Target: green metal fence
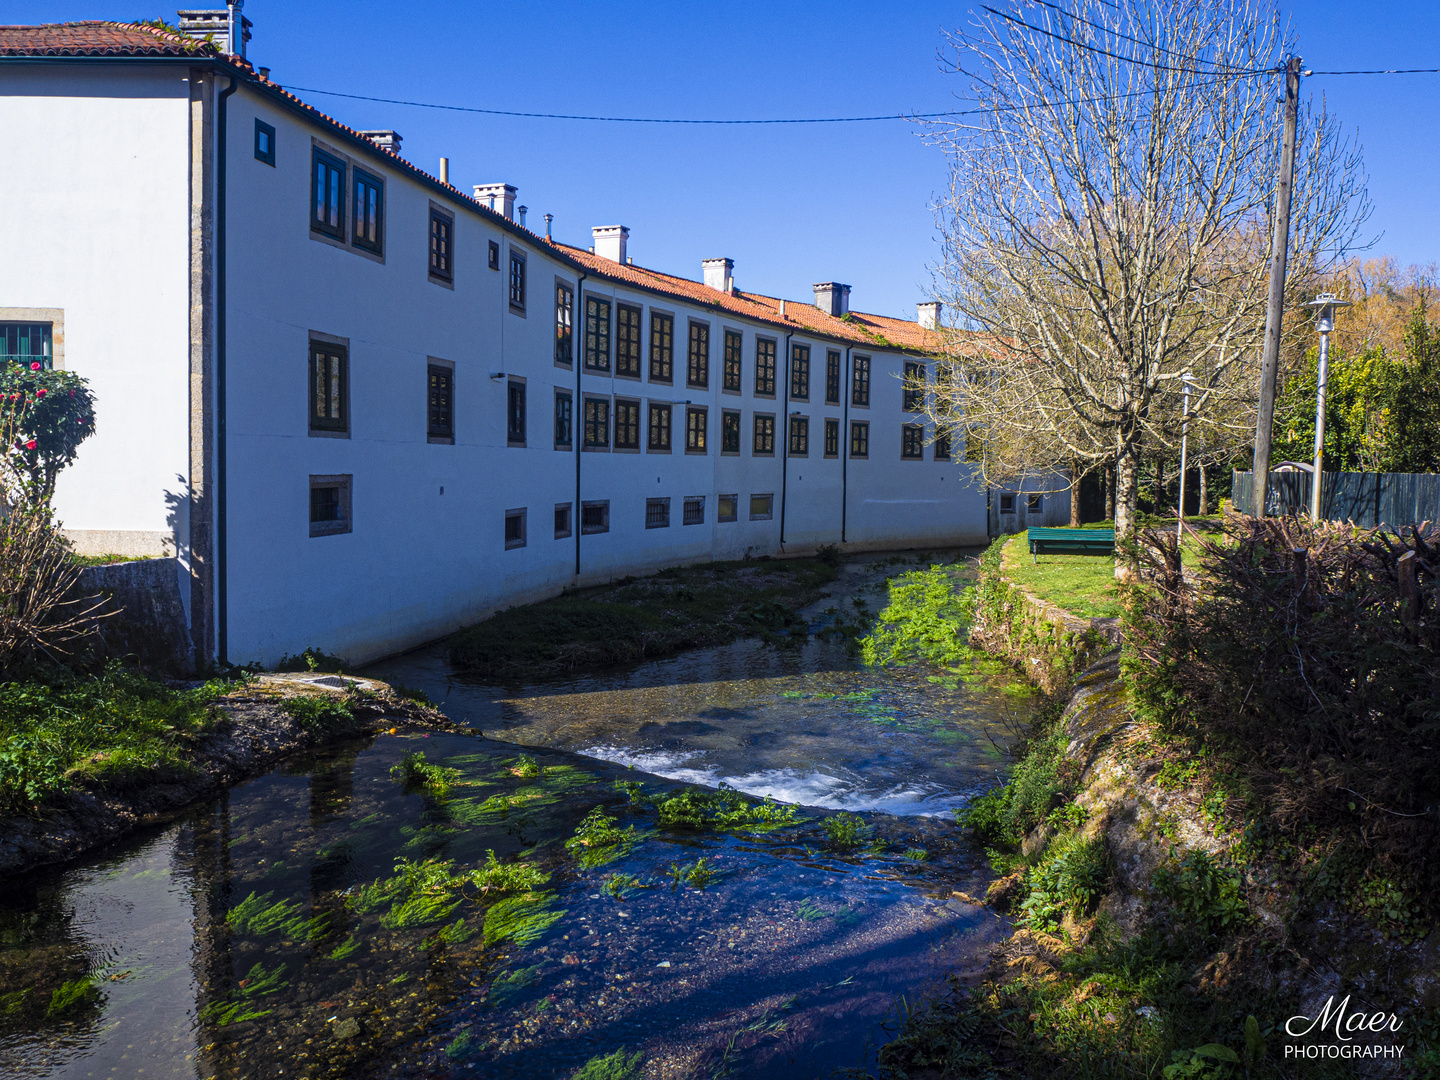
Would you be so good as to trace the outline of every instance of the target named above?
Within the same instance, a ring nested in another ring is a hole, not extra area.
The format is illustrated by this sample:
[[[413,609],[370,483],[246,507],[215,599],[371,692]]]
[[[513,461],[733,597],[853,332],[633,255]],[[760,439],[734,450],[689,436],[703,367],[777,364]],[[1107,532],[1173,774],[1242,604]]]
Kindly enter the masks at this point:
[[[1440,521],[1440,474],[1324,473],[1322,477],[1320,508],[1322,519],[1352,521],[1358,526],[1370,528],[1382,524],[1392,527]],[[1271,472],[1267,500],[1267,514],[1277,516],[1289,513],[1307,513],[1310,504],[1312,476],[1306,471]],[[1234,472],[1231,496],[1235,507],[1241,513],[1252,513],[1253,477],[1250,472]]]

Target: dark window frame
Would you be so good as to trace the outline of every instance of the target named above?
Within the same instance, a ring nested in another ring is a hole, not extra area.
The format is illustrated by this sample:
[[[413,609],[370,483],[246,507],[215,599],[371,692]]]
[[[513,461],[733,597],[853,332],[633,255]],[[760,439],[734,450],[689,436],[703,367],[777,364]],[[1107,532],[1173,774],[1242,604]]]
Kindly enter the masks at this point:
[[[795,342],[791,348],[789,385],[790,389],[789,400],[808,402],[810,382],[810,346]]]
[[[737,456],[741,453],[742,427],[742,413],[738,410],[723,409],[721,413],[722,420],[721,427],[721,454]]]
[[[710,324],[700,320],[688,319],[686,385],[690,388],[706,390],[709,384]]]
[[[790,416],[788,425],[789,457],[808,457],[809,417]]]
[[[309,343],[308,386],[309,434],[348,437],[350,433],[350,407],[349,348],[345,345],[311,338]],[[325,416],[319,416],[321,397],[335,405],[338,415],[331,415],[327,407]],[[337,361],[334,365],[327,364],[323,374],[319,358],[322,354],[328,360]]]
[[[859,460],[868,459],[868,450],[870,421],[851,421],[850,430],[849,458]]]
[[[642,350],[643,322],[643,307],[633,304],[617,301],[615,307],[614,333],[615,341],[614,357],[615,377],[641,380],[643,372]]]
[[[565,539],[573,536],[573,503],[555,503],[554,510],[554,539]]]
[[[687,405],[685,414],[686,432],[685,453],[695,455],[704,455],[708,453],[708,406]],[[699,420],[698,426],[695,421],[698,416]]]
[[[639,452],[641,448],[641,402],[637,399],[618,397],[613,399],[612,410],[612,448],[616,451],[626,451]],[[622,444],[622,423],[624,427],[623,434],[628,437]],[[622,421],[622,409],[627,418]]]
[[[647,451],[654,453],[671,453],[673,445],[673,405],[668,403],[648,402],[646,424],[647,432]],[[663,423],[657,423],[657,418],[663,417]]]
[[[276,167],[276,129],[257,117],[255,121],[254,134],[254,159],[272,167]],[[262,134],[268,143],[268,150],[262,148]]]
[[[853,355],[852,360],[851,385],[851,406],[869,408],[870,402],[871,376],[871,356]]]
[[[384,251],[385,204],[385,183],[382,177],[356,167],[352,169],[351,189],[353,194],[353,226],[351,240],[352,246],[383,257]],[[372,208],[367,197],[361,192],[373,192],[375,197],[373,208],[373,223],[370,219]],[[362,237],[362,233],[373,224],[374,238]]]
[[[501,246],[499,242],[495,240],[488,240],[487,264],[489,269],[498,272],[500,269],[500,260]]]
[[[826,354],[826,380],[825,403],[832,405],[839,405],[840,401],[842,378],[842,353],[838,350],[829,349]]]
[[[312,147],[311,188],[311,231],[344,243],[347,235],[348,164],[340,158],[317,147]],[[337,221],[333,223],[328,220],[328,213],[331,208],[330,200],[332,196],[338,204],[334,207]],[[323,167],[327,171],[322,198],[320,171]]]
[[[573,350],[574,288],[564,281],[557,278],[555,297],[555,335],[554,360],[556,364],[573,369]]]
[[[429,210],[428,241],[428,275],[430,279],[448,286],[453,285],[455,220],[454,216],[432,205]]]
[[[55,325],[54,321],[26,319],[0,321],[0,356],[27,365],[39,362],[43,370],[53,370],[56,357],[55,346]],[[35,353],[37,339],[40,351]]]
[[[952,438],[950,432],[945,430],[937,430],[933,445],[933,461],[949,461],[953,459]]]
[[[1043,493],[1027,493],[1026,504],[1026,510],[1027,514],[1044,514],[1044,498]]]
[[[738,522],[738,493],[729,493],[727,494],[717,494],[717,523]],[[726,511],[727,504],[729,509],[728,515]]]
[[[609,397],[586,394],[582,401],[582,449],[586,451],[608,451],[610,447],[610,410],[611,402]]]
[[[652,310],[650,316],[650,325],[648,377],[650,382],[673,385],[674,351],[674,314]]]
[[[554,395],[554,406],[552,414],[554,425],[554,446],[556,450],[569,451],[573,449],[573,398],[570,391],[556,388]]]
[[[452,366],[427,361],[427,441],[439,444],[455,444],[455,372]]]
[[[901,455],[902,460],[909,460],[920,461],[924,459],[924,441],[925,429],[923,424],[901,424],[901,431],[902,440]]]
[[[527,253],[523,250],[512,246],[509,251],[509,272],[507,283],[509,310],[518,315],[525,315],[527,310],[528,284],[528,262]]]
[[[722,392],[741,393],[743,380],[743,332],[726,328],[724,334],[722,385]]]
[[[754,396],[773,399],[776,395],[776,364],[778,343],[776,339],[756,337],[756,376]]]
[[[645,529],[670,528],[670,505],[671,501],[669,497],[654,497],[646,499],[645,518]]]
[[[999,496],[999,508],[998,513],[1004,514],[1008,513],[1011,514],[1015,513],[1015,493],[1008,493],[1002,492]]]
[[[840,420],[835,418],[826,418],[824,430],[824,446],[823,457],[828,458],[838,458],[841,424]]]
[[[749,521],[773,520],[774,512],[774,497],[773,493],[750,494],[749,511]],[[763,504],[766,509],[762,512],[757,512],[757,500],[766,500]]]
[[[611,301],[607,298],[586,294],[585,299],[585,309],[584,370],[610,373],[611,369],[611,357],[610,353],[613,334],[612,309]]]
[[[921,412],[924,408],[928,375],[925,364],[917,361],[906,361],[903,368],[902,387],[902,412]]]
[[[774,413],[753,413],[752,428],[752,456],[767,457],[773,457],[775,453],[776,418]]]
[[[511,377],[507,382],[506,439],[508,447],[523,447],[527,446],[528,424],[528,400],[526,382]]]
[[[705,524],[705,496],[692,496],[683,498],[682,507],[682,526],[701,525]]]
[[[505,511],[504,518],[504,546],[505,550],[527,547],[528,531],[527,526],[528,508],[513,508]],[[514,532],[512,537],[512,522],[518,524],[518,528]]]
[[[314,537],[345,534],[353,532],[353,474],[310,474],[309,479],[310,503],[309,508],[309,536]],[[334,504],[336,514],[334,518],[316,518],[317,505],[315,491],[337,489],[337,497]]]
[[[581,502],[581,535],[590,535],[609,532],[610,504],[610,500],[590,500]]]

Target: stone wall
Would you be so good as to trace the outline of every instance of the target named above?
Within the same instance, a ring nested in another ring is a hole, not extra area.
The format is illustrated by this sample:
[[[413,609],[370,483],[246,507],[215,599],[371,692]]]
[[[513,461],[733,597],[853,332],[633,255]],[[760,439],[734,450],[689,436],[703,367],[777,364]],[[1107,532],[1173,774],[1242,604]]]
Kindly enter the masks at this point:
[[[179,589],[180,566],[175,558],[155,558],[83,568],[76,589],[76,596],[103,598],[105,616],[97,629],[97,646],[106,656],[131,658],[142,667],[174,674],[188,674],[194,671],[194,653]]]

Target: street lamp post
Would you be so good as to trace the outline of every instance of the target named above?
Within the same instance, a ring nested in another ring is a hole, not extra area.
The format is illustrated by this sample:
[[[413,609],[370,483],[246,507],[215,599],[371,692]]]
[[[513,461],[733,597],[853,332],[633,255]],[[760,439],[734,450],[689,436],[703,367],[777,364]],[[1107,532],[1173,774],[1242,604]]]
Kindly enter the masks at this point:
[[[1182,405],[1182,436],[1179,489],[1179,501],[1177,511],[1177,544],[1183,540],[1183,518],[1185,495],[1185,482],[1187,466],[1187,455],[1190,391],[1195,378],[1187,371],[1182,377],[1183,390]]]
[[[1328,372],[1328,338],[1334,327],[1334,312],[1337,307],[1350,306],[1351,302],[1337,299],[1334,294],[1323,293],[1303,306],[1316,310],[1316,328],[1320,336],[1317,375],[1317,399],[1311,501],[1310,511],[1313,522],[1319,520],[1323,459],[1323,444],[1325,428],[1325,409]]]

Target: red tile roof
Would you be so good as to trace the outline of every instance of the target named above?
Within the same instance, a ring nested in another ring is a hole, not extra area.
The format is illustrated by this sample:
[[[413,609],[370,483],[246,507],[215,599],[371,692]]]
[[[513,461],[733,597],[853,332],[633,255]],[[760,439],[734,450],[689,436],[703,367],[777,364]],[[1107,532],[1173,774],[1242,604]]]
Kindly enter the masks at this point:
[[[507,219],[450,184],[439,181],[389,149],[380,146],[260,75],[245,58],[220,53],[212,44],[156,27],[99,21],[31,26],[0,26],[0,56],[107,56],[202,57],[235,70],[264,92],[282,99],[285,104],[345,136],[471,209],[594,275],[770,324],[787,331],[798,331],[867,347],[937,353],[945,344],[942,335],[906,320],[858,312],[837,319],[808,302],[791,301],[738,291],[725,293],[693,280],[636,266],[619,264],[579,248],[550,241]]]
[[[156,27],[101,21],[80,22],[31,26],[0,26],[0,56],[218,56],[214,45]]]

